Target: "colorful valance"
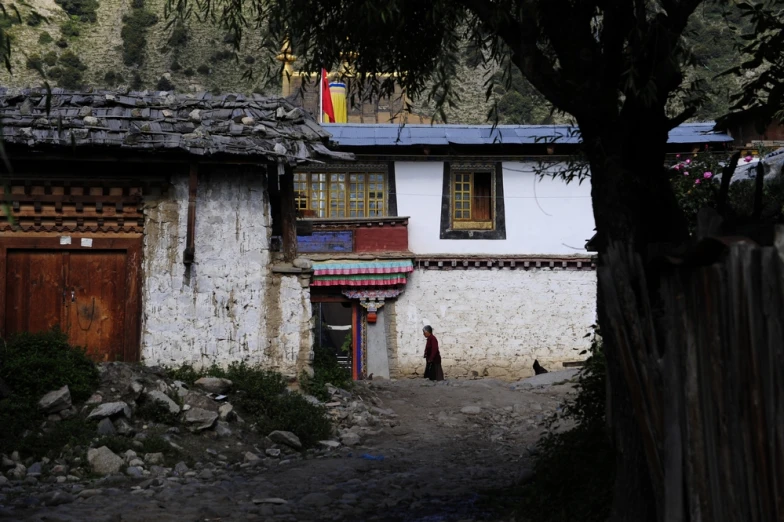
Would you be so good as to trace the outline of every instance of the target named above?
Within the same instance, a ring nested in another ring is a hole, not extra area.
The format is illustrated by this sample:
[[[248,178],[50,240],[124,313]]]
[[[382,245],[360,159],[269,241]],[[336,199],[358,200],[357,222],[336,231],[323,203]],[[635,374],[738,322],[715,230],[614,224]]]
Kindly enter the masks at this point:
[[[413,264],[411,260],[389,260],[385,261],[339,261],[317,262],[313,265],[314,275],[312,286],[368,286],[373,287],[402,285],[406,283],[408,274],[413,271]]]

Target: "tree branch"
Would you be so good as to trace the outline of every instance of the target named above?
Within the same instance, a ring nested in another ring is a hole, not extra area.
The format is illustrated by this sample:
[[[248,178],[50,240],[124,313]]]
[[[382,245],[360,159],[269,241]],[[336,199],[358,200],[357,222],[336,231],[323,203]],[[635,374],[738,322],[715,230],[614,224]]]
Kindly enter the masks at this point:
[[[687,120],[695,115],[697,111],[696,107],[692,106],[687,108],[675,117],[668,119],[667,125],[669,130],[679,126]]]
[[[717,200],[717,210],[722,217],[726,220],[728,218],[727,213],[727,207],[728,195],[731,179],[739,161],[740,151],[736,151],[732,156],[730,162],[722,171],[722,175],[719,193]]]
[[[528,80],[551,102],[557,107],[573,114],[578,107],[569,100],[574,98],[560,74],[538,46],[538,41],[541,34],[540,27],[534,22],[527,23],[523,20],[515,20],[508,11],[502,12],[498,9],[493,9],[492,4],[484,0],[457,0],[464,8],[475,15],[480,22],[488,28],[488,32],[496,34],[502,39],[512,52],[511,60]],[[531,0],[525,0],[519,10],[532,20],[536,20],[537,10],[536,3]]]

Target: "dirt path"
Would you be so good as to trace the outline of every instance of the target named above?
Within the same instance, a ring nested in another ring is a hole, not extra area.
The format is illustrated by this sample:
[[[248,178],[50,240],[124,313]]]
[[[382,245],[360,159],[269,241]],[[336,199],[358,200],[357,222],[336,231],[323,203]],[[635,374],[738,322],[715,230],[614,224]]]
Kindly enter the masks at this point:
[[[527,449],[539,439],[545,417],[553,412],[572,386],[558,385],[532,389],[515,389],[507,383],[485,379],[434,384],[420,380],[376,381],[363,384],[383,402],[382,408],[394,410],[399,425],[363,439],[361,446],[339,449],[325,456],[242,469],[201,466],[194,477],[164,476],[143,482],[105,479],[89,485],[42,485],[22,491],[8,488],[0,492],[0,519],[50,521],[174,521],[178,522],[259,520],[268,521],[439,521],[498,520],[474,507],[481,491],[513,485],[530,464]],[[23,508],[40,504],[43,497],[48,504],[65,503],[56,506]]]

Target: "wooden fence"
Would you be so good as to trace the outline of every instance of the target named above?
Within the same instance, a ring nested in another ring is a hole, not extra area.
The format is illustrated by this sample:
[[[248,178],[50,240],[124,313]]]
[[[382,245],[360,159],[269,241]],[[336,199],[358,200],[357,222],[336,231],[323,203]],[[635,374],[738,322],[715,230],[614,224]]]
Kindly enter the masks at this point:
[[[621,245],[611,245],[603,256],[599,277],[609,324],[602,324],[602,333],[613,340],[631,395],[644,446],[659,509],[659,519],[668,522],[784,522],[784,230],[778,230],[776,247],[763,247],[743,239],[703,240],[711,244],[693,259],[668,260],[656,297],[648,293],[644,268],[639,257]],[[664,308],[664,317],[653,315]]]

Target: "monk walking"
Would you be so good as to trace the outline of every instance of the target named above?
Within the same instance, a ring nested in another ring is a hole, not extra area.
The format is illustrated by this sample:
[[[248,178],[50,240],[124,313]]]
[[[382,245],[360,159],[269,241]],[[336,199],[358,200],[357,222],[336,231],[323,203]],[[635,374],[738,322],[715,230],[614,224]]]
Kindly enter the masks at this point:
[[[428,325],[423,328],[423,334],[427,340],[425,350],[424,357],[426,360],[426,367],[424,377],[434,381],[444,381],[444,376],[441,363],[441,359],[438,342],[437,338],[433,335],[431,326]]]

